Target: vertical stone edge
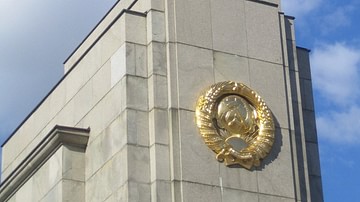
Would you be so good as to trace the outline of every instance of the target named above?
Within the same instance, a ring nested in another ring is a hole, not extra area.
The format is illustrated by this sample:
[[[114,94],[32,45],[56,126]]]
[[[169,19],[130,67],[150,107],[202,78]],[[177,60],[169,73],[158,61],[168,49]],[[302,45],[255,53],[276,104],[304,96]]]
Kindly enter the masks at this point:
[[[311,199],[310,194],[308,190],[310,190],[309,177],[307,161],[307,156],[306,149],[304,121],[303,116],[301,95],[300,82],[300,78],[298,68],[298,62],[296,46],[295,37],[294,22],[294,18],[289,16],[284,16],[284,27],[286,32],[284,37],[287,39],[283,42],[287,44],[288,62],[288,67],[287,69],[289,76],[288,76],[290,84],[289,85],[291,104],[293,106],[289,109],[293,111],[292,117],[293,115],[292,128],[291,133],[293,133],[292,138],[294,171],[297,173],[295,177],[296,181],[296,186],[297,200],[302,201],[310,201]]]
[[[309,177],[310,195],[311,201],[324,201],[321,177],[321,172],[319,151],[319,147],[317,139],[315,116],[313,96],[312,93],[304,93],[307,92],[313,92],[312,89],[311,71],[310,68],[309,55],[310,51],[303,48],[297,47],[297,56],[298,66],[300,78],[301,98],[304,103],[301,110],[304,115],[304,128],[306,147],[306,151],[308,158],[307,160]]]

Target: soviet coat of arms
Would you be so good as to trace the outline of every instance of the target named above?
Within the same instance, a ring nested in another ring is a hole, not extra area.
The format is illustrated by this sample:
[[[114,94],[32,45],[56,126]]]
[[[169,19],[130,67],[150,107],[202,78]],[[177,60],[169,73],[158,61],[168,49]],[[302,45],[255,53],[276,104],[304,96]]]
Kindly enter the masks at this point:
[[[216,159],[228,166],[237,164],[249,169],[255,166],[259,166],[262,159],[268,155],[272,147],[274,140],[274,124],[271,112],[263,100],[259,95],[244,84],[230,81],[225,81],[213,85],[203,94],[199,98],[197,102],[196,113],[196,118],[197,126],[206,145],[216,153]]]

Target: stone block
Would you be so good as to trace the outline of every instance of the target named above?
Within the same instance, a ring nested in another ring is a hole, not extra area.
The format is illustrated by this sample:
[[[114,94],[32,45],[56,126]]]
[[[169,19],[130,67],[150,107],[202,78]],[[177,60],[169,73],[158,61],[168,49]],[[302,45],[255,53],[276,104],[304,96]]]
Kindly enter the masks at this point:
[[[319,155],[318,144],[314,143],[311,143],[307,142],[306,145],[306,149],[308,165],[308,169],[309,175],[320,176],[321,176],[320,161]]]
[[[62,202],[63,196],[63,183],[61,182],[57,184],[40,200],[38,201],[41,202],[50,202],[48,201],[55,202]],[[17,202],[28,201],[29,201],[29,198],[25,198],[23,199],[17,200]],[[22,195],[20,193],[16,195]]]
[[[227,167],[224,165],[219,165],[221,181],[222,186],[227,188],[234,189],[244,190],[249,191],[256,192],[258,191],[257,178],[257,173],[253,171],[249,171],[244,168],[235,167],[231,168],[232,167]]]
[[[127,73],[126,58],[126,44],[124,44],[117,50],[111,58],[110,60],[111,62],[111,87],[112,87],[118,83],[125,75]]]
[[[96,102],[93,98],[94,98],[93,93],[93,87],[92,80],[88,82],[77,92],[77,93],[69,103],[73,102],[74,104],[74,111],[69,112],[70,115],[70,112],[76,124],[78,122],[89,112]]]
[[[148,110],[148,92],[147,79],[139,77],[131,76],[127,76],[126,79],[126,107],[139,110],[146,111]]]
[[[86,201],[103,201],[125,184],[128,179],[128,160],[127,149],[125,148],[119,152],[110,160],[103,165],[97,172],[88,174],[87,177],[85,189],[86,197]]]
[[[184,181],[192,182],[210,185],[220,185],[219,172],[219,166],[223,166],[216,160],[214,152],[206,146],[197,130],[195,120],[195,113],[183,110],[179,110],[179,132],[181,144],[180,149],[180,155],[181,165],[176,169],[181,169],[181,176]]]
[[[17,197],[13,196],[6,202],[16,202],[16,198]]]
[[[32,195],[32,199],[33,201],[37,201],[44,197],[47,194],[51,187],[50,188],[49,178],[48,180],[49,172],[49,163],[45,163],[45,164],[41,166],[41,167],[32,177],[32,187],[33,192]],[[60,172],[62,171],[60,170],[59,170]]]
[[[248,59],[244,57],[239,57],[241,56],[214,51],[214,66],[215,78],[215,82],[227,81],[227,80],[244,83],[246,85],[250,86],[250,77],[249,72]]]
[[[148,101],[149,99],[149,109],[158,108],[163,108],[163,109],[167,108],[168,104],[168,95],[167,76],[153,75],[148,79],[149,96]]]
[[[148,44],[153,41],[161,42],[165,42],[165,33],[166,35],[165,26],[165,14],[166,13],[155,10],[150,10],[147,14],[147,19],[146,17],[147,23],[147,44]],[[155,0],[152,0],[152,1],[156,1]],[[156,0],[157,1],[159,1],[160,0]]]
[[[252,202],[258,202],[259,200],[258,194],[253,192],[247,192],[234,189],[230,189],[224,188],[222,194],[221,193],[222,200],[220,201],[225,202],[233,202],[237,201]]]
[[[149,146],[149,126],[148,113],[146,112],[128,109],[127,112],[127,143],[143,146]]]
[[[259,194],[259,202],[294,202],[295,200],[295,199],[283,197],[268,195]]]
[[[234,0],[227,0],[226,2],[217,0],[210,0],[211,8],[211,19],[212,25],[213,45],[213,49],[215,50],[229,53],[243,56],[247,56],[247,42],[246,29],[244,29],[246,25],[245,20],[245,14],[244,1]]]
[[[311,193],[310,193],[312,202],[313,201],[320,201],[318,202],[324,201],[323,195],[322,182],[321,177],[319,176],[310,176],[310,187]]]
[[[138,0],[134,6],[130,9],[139,12],[145,13],[149,12],[153,10],[160,11],[164,11],[164,0]]]
[[[34,193],[33,187],[32,178],[30,178],[21,186],[19,190],[18,189],[15,195],[11,197],[14,202],[28,201],[28,200],[33,198],[33,191]],[[10,199],[9,201],[11,201]]]
[[[111,56],[123,45],[125,41],[130,41],[132,38],[128,36],[128,32],[130,32],[131,31],[127,28],[132,26],[130,25],[129,27],[129,23],[127,17],[128,15],[124,16],[124,14],[119,20],[114,23],[106,33],[101,37],[100,41],[96,42],[99,44],[101,51],[101,64],[103,64],[110,59]]]
[[[88,52],[81,60],[77,59],[77,64],[73,68],[72,72],[77,71],[79,71],[83,74],[80,76],[89,78],[90,77],[106,62],[102,60],[103,55],[102,50],[102,46],[101,39],[99,42],[93,45],[93,46]],[[125,39],[120,39],[122,40],[118,43],[123,43]],[[75,70],[77,69],[82,69],[80,70]],[[86,71],[83,70],[86,69]],[[114,25],[117,26],[119,25]],[[65,66],[67,65],[66,63]]]
[[[127,155],[128,163],[127,161],[128,167],[128,180],[130,181],[134,181],[142,183],[150,183],[150,158],[149,156],[150,152],[148,147],[142,147],[138,146],[128,145],[127,148]]]
[[[176,41],[175,32],[176,28],[175,24],[176,20],[175,11],[175,1],[171,0],[173,1],[167,1],[165,5],[165,10],[166,10],[165,14],[165,18],[166,36],[166,42],[174,42]]]
[[[286,34],[287,36],[286,24],[286,18],[284,14],[284,13],[279,12],[279,24],[281,36],[281,45],[283,57],[283,65],[284,67],[288,67],[289,65],[289,59],[287,43]]]
[[[83,75],[82,75],[81,71],[83,67],[80,66],[76,68],[63,80],[62,85],[65,85],[65,89],[66,103],[67,103],[75,96],[88,80],[87,76]]]
[[[6,179],[9,174],[11,174],[11,173],[22,160],[22,158],[25,158],[27,154],[22,153],[24,150],[29,144],[37,134],[34,131],[35,118],[31,117],[27,120],[27,122],[23,124],[23,126],[19,128],[15,135],[13,135],[9,141],[2,147],[2,166],[1,164],[2,174],[1,179]]]
[[[151,191],[150,184],[134,182],[133,181],[129,181],[128,184],[128,202],[144,202],[151,201]]]
[[[312,84],[311,80],[304,79],[300,79],[301,91],[302,105],[303,109],[308,110],[314,111],[314,102],[313,95]]]
[[[221,195],[220,188],[215,186],[211,186],[202,184],[187,182],[181,182],[182,184],[182,200],[180,201],[195,202],[202,202],[217,201],[221,201]],[[179,200],[174,200],[177,201]]]
[[[86,174],[87,178],[86,179],[99,169],[108,161],[118,152],[123,149],[127,142],[127,112],[125,111],[119,115],[116,119],[91,142],[89,142],[87,147],[86,154]]]
[[[259,193],[274,195],[290,198],[294,198],[295,196],[294,189],[292,157],[291,153],[289,131],[284,129],[276,128],[275,141],[272,149],[270,153],[262,162],[262,166],[256,170],[257,176]]]
[[[126,184],[120,187],[112,196],[109,201],[119,202],[121,201],[128,202],[128,183],[126,183]]]
[[[84,202],[85,200],[85,186],[84,182],[79,181],[67,180],[62,180],[62,201],[77,202]]]
[[[301,97],[299,98],[300,95],[297,94],[300,92],[300,81],[298,76],[298,72],[293,70],[290,70],[289,73],[290,83],[291,93],[291,97],[292,101],[296,103],[297,105],[300,101],[301,104]]]
[[[172,184],[168,181],[157,180],[151,184],[151,201],[163,201],[165,202],[170,201],[168,202],[172,201],[171,185]]]
[[[122,150],[121,150],[117,153],[116,154],[109,163],[110,163],[110,169],[107,174],[107,178],[109,185],[110,183],[112,193],[114,193],[118,190],[125,185],[128,179],[128,171],[129,173],[128,166],[128,160],[129,162],[128,156],[128,152],[126,148]]]
[[[285,15],[285,22],[286,38],[287,40],[291,40],[291,41],[295,40],[294,22],[294,19],[291,17],[286,17]]]
[[[77,127],[86,127],[91,126],[91,135],[88,142],[92,142],[120,113],[126,108],[126,102],[127,96],[126,92],[127,84],[126,86],[127,78],[125,77],[107,93],[105,97],[98,102],[92,109],[81,121],[76,124]],[[66,118],[58,120],[66,120]]]
[[[206,88],[214,83],[213,62],[213,55],[212,51],[205,49],[184,45],[178,43],[177,48],[178,78],[170,78],[178,80],[178,97],[179,107],[183,109],[195,110],[196,102],[200,93]]]
[[[169,152],[169,148],[170,147],[162,145],[156,144],[150,147],[150,161],[151,173],[151,177],[150,181],[153,182],[159,180],[170,180],[170,161]]]
[[[165,1],[163,0],[151,0],[151,8],[155,10],[164,11],[165,9]]]
[[[275,63],[282,64],[283,62],[282,55],[281,38],[279,24],[279,11],[277,7],[274,7],[252,1],[245,1],[245,8],[246,28],[247,32],[248,46],[248,55],[250,58],[254,58]]]
[[[176,41],[190,45],[211,49],[212,49],[212,41],[211,16],[210,1],[206,0],[200,1],[186,0],[181,1],[176,1],[175,8],[175,14],[176,36]]]
[[[294,130],[295,125],[294,118],[294,110],[295,112],[294,105],[296,104],[293,100],[292,98],[293,94],[292,90],[293,90],[292,82],[290,79],[290,72],[292,72],[288,69],[290,68],[284,67],[285,87],[286,85],[285,91],[286,89],[286,98],[288,106],[287,105],[288,112],[289,130]]]
[[[310,60],[309,57],[309,50],[308,50],[301,48],[296,48],[297,55],[297,59],[299,68],[299,72],[300,78],[305,79],[311,80]]]
[[[130,43],[126,43],[126,73],[131,75],[143,77],[147,77],[147,50],[146,46]]]
[[[308,141],[315,143],[317,143],[318,139],[317,136],[316,125],[315,112],[313,111],[304,110],[302,111],[304,127],[305,136],[305,140]]]
[[[136,43],[137,44],[146,45],[147,38],[146,27],[146,19],[145,15],[143,16],[130,13],[123,13],[125,14],[121,17],[126,19],[125,20],[125,36],[126,34],[125,40],[128,42]]]
[[[296,46],[295,41],[287,40],[286,43],[287,47],[288,61],[288,66],[291,71],[296,71],[298,74],[298,70],[297,55],[295,50]]]
[[[50,102],[50,107],[48,112],[52,118],[53,117],[63,108],[63,107],[66,103],[66,96],[64,96],[66,93],[65,85],[59,85],[48,98],[47,100]]]
[[[73,112],[76,111],[75,106],[75,100],[73,99],[71,99],[58,114],[48,125],[50,124],[54,124],[50,127],[52,127],[57,124],[59,125],[63,125],[68,126],[74,125],[80,121],[81,120],[75,120],[75,118],[80,118],[75,116],[78,116]],[[37,137],[37,141],[39,141],[42,139]],[[44,133],[41,133],[41,135],[44,135]],[[47,128],[49,129],[51,128]],[[50,130],[46,130],[48,131]],[[35,143],[34,141],[33,143]]]
[[[112,66],[111,61],[106,62],[93,77],[91,82],[92,84],[92,93],[93,99],[95,103],[99,102],[106,94],[110,89],[111,87],[115,85],[116,84],[112,84]]]
[[[62,179],[80,181],[84,182],[85,178],[85,157],[84,153],[85,151],[84,149],[70,146],[64,146],[63,149],[63,157],[61,160],[63,165],[62,168]],[[50,171],[51,173],[51,168]]]
[[[167,75],[167,71],[166,50],[166,46],[164,43],[152,42],[148,45],[148,51],[147,49],[148,57],[148,76],[150,76],[154,74],[166,76]]]
[[[150,10],[151,8],[151,2],[147,0],[140,0],[136,1],[136,2],[131,9],[132,11],[141,12],[139,13],[144,13]]]
[[[111,82],[113,87],[121,79],[126,75],[130,75],[143,77],[147,77],[147,62],[146,64],[147,57],[146,46],[130,43],[126,43],[120,47],[114,54],[111,58]]]
[[[271,63],[255,60],[250,59],[249,61],[251,88],[258,93],[264,100],[272,112],[275,119],[275,124],[285,128],[289,127],[288,119],[287,100],[285,86],[284,74],[284,70],[282,66]]]
[[[150,145],[157,144],[169,145],[169,123],[168,114],[167,110],[159,109],[154,109],[150,111],[149,116],[149,135]]]
[[[167,54],[167,65],[168,83],[168,96],[169,100],[168,107],[171,108],[178,108],[179,104],[178,99],[179,98],[178,91],[178,80],[177,57],[176,51],[177,45],[174,43],[168,43],[166,44]]]

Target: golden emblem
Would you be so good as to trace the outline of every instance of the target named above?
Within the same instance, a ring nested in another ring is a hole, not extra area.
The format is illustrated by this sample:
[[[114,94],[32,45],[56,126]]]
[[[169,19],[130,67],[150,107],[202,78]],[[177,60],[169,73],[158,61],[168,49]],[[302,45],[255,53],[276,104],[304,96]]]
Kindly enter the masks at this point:
[[[259,95],[244,84],[229,81],[213,84],[204,94],[200,96],[197,102],[196,113],[196,123],[202,137],[206,145],[216,153],[216,159],[221,162],[225,162],[227,166],[238,164],[248,169],[260,165],[260,160],[266,157],[271,150],[274,140],[274,124],[271,112],[263,100]]]

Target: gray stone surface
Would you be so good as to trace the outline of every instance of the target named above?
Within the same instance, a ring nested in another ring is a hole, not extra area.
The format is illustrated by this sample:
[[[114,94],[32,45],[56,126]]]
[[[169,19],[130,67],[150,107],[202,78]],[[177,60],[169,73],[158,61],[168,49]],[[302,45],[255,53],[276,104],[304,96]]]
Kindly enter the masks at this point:
[[[311,141],[309,142],[317,143],[318,141],[317,135],[316,126],[315,112],[313,111],[303,110],[304,124],[305,127],[304,128],[305,137],[306,141]]]
[[[306,149],[308,161],[308,167],[309,173],[310,175],[321,176],[320,163],[318,145],[315,143],[306,143]]]
[[[164,202],[168,201],[172,201],[171,188],[171,183],[167,181],[165,181],[157,180],[157,181],[152,183],[151,188],[151,201],[164,201]]]
[[[200,184],[188,182],[182,182],[182,201],[195,202],[202,202],[217,201],[221,201],[221,192],[219,187],[211,186]],[[180,201],[180,199],[176,200],[175,198],[175,201]]]
[[[314,102],[313,95],[312,84],[311,80],[303,79],[300,80],[301,89],[302,103],[303,109],[308,110],[314,111]]]
[[[281,197],[277,196],[265,195],[260,194],[259,197],[259,202],[294,202],[294,199],[290,198]]]
[[[245,19],[245,10],[244,1],[233,0],[229,0],[224,3],[223,1],[215,0],[210,0],[211,8],[211,14],[213,45],[213,49],[219,51],[236,54],[243,56],[247,56],[247,30],[243,28],[246,26]]]
[[[309,51],[305,49],[301,48],[297,48],[297,59],[299,62],[299,68],[300,78],[305,79],[311,80],[310,59],[309,61]]]
[[[259,201],[259,197],[257,193],[251,192],[247,192],[231,189],[227,189],[225,188],[222,192],[221,197],[222,197],[221,201],[224,202],[231,202],[240,201],[253,202],[257,202]]]
[[[150,111],[149,116],[149,129],[150,129],[149,133],[150,137],[149,136],[150,145],[152,145],[156,143],[166,145],[170,144],[169,143],[169,134],[168,136],[169,126],[168,114],[167,110],[159,109],[154,109]]]
[[[231,168],[227,167],[224,165],[220,164],[219,166],[220,174],[220,183],[223,187],[233,189],[240,190],[244,190],[254,192],[258,192],[258,186],[257,173],[255,172],[249,172],[248,170],[236,168]]]
[[[254,89],[258,93],[259,93],[266,103],[271,110],[276,120],[276,125],[279,125],[284,128],[288,128],[288,113],[285,87],[284,72],[283,67],[280,65],[270,63],[257,60],[249,59],[250,79],[250,87]]]
[[[243,83],[246,85],[250,86],[250,84],[249,63],[248,58],[237,55],[234,55],[216,51],[214,51],[214,66],[215,82],[219,82],[223,81],[230,80]]]
[[[282,56],[280,35],[279,22],[278,8],[265,5],[261,4],[251,1],[245,1],[245,9],[246,27],[248,43],[248,56],[251,58],[255,58],[279,64],[282,64]]]
[[[274,144],[274,146],[269,155],[269,157],[264,160],[259,170],[257,170],[258,190],[261,193],[272,195],[282,196],[290,198],[295,198],[294,184],[293,177],[294,174],[292,170],[293,166],[292,164],[292,160],[290,144],[290,139],[288,130],[276,128],[276,138]]]
[[[168,146],[160,145],[153,145],[150,149],[150,154],[151,158],[150,160],[151,172],[150,181],[152,182],[160,180],[166,181],[170,180],[170,161],[169,150]]]
[[[148,90],[149,100],[149,109],[158,108],[163,108],[163,109],[167,108],[168,104],[168,100],[167,83],[167,78],[166,76],[156,75],[152,75],[148,80],[148,84],[149,92]]]
[[[175,10],[176,36],[176,40],[183,43],[209,49],[213,48],[212,37],[212,30],[211,17],[210,4],[209,0],[196,1],[190,0],[183,0],[181,1],[176,1]]]
[[[164,12],[160,12],[157,10],[150,10],[148,14],[147,15],[147,43],[148,45],[151,41],[164,42],[165,42],[165,20],[165,16]],[[160,0],[156,0],[158,1]]]
[[[310,181],[311,197],[312,201],[324,201],[322,186],[322,180],[320,176],[310,176]]]
[[[212,185],[219,185],[219,166],[220,166],[215,157],[215,153],[212,152],[203,142],[195,126],[194,121],[195,113],[183,110],[179,110],[179,115],[180,123],[179,127],[180,137],[180,142],[179,142],[181,150],[178,151],[180,160],[180,167],[175,169],[180,169],[181,175],[175,178],[191,182]]]
[[[184,109],[191,110],[195,109],[196,100],[198,95],[201,91],[205,90],[204,88],[214,83],[213,64],[213,54],[211,50],[204,49],[186,45],[178,44],[177,47],[177,69],[178,73],[177,78],[172,78],[178,80],[178,87],[179,107]]]
[[[165,76],[167,75],[166,56],[166,46],[164,43],[152,42],[148,45],[148,72],[149,76],[153,74],[161,75]]]

